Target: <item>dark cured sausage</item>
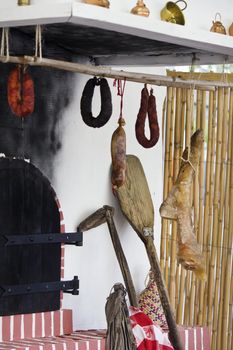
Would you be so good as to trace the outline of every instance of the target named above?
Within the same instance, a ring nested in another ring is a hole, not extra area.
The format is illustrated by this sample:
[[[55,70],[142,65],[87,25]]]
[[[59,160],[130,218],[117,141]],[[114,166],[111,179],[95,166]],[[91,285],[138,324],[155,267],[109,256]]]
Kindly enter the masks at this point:
[[[125,122],[123,118],[119,118],[119,126],[114,132],[112,136],[111,145],[112,167],[111,182],[112,180],[113,189],[119,187],[123,185],[126,179],[126,135],[124,130],[123,127],[125,124]]]
[[[136,137],[138,141],[142,146],[146,148],[150,148],[154,146],[158,141],[159,137],[159,128],[157,116],[156,103],[155,96],[153,95],[153,91],[152,89],[149,96],[149,94],[147,89],[146,86],[142,89],[141,96],[141,104],[136,123],[135,127]],[[145,135],[145,122],[147,114],[148,113],[149,126],[150,130],[150,139],[148,139]]]
[[[94,128],[98,128],[103,126],[107,123],[110,118],[112,114],[112,105],[111,92],[107,80],[103,78],[101,79],[93,78],[88,80],[84,88],[81,99],[81,113],[83,121],[89,126]],[[95,86],[100,86],[101,104],[101,111],[97,117],[93,117],[92,112],[92,102]]]
[[[9,75],[8,82],[8,102],[11,109],[12,113],[19,117],[25,117],[34,112],[34,108],[35,99],[34,90],[34,83],[29,73],[25,69],[25,67],[18,66],[11,71]]]

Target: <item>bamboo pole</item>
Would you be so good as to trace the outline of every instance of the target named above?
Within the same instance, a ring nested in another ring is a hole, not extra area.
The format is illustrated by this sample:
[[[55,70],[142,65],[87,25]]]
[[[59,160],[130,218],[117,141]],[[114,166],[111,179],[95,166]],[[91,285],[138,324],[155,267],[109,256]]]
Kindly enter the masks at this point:
[[[220,291],[219,304],[218,321],[218,325],[217,327],[219,335],[217,338],[217,346],[221,348],[221,341],[222,319],[223,308],[224,288],[225,288],[224,284],[226,264],[226,256],[224,247],[227,247],[227,245],[229,234],[229,196],[230,188],[231,164],[232,142],[232,130],[231,126],[233,122],[233,89],[230,92],[229,112],[228,135],[228,140],[227,163],[227,170],[225,190],[226,193],[225,200],[224,223],[224,227],[222,245],[224,250],[222,255],[221,264],[221,272]]]
[[[188,89],[186,95],[187,100],[186,103],[186,115],[185,136],[185,145],[188,149],[188,157],[189,159],[190,144],[192,128],[193,107],[192,105],[193,99],[192,97],[193,91],[192,89]],[[186,293],[185,303],[184,308],[185,306],[184,313],[184,322],[187,326],[188,325],[189,321],[190,299],[190,295],[191,277],[191,273],[188,271],[186,271],[185,286],[185,295]],[[191,203],[192,202],[192,198],[190,198]]]
[[[233,348],[233,343],[232,339],[233,335],[232,333],[233,333],[233,299],[233,258],[232,261],[232,267],[231,284],[230,295],[229,312],[228,330],[228,336],[227,343],[230,350],[232,346]]]
[[[202,103],[201,92],[199,91],[197,91],[196,109],[196,129],[200,128],[201,122],[201,109]]]
[[[164,167],[163,186],[163,199],[166,198],[167,194],[168,194],[167,187],[167,175],[165,167],[166,167],[166,148],[165,131],[166,111],[166,98],[165,98],[163,103],[162,118],[162,135],[163,149],[165,146],[165,150],[163,150],[164,158]],[[165,252],[166,232],[166,227],[165,227],[167,224],[166,220],[162,219],[161,226],[161,231],[160,250],[160,265],[162,274],[164,277],[165,259]]]
[[[219,197],[219,189],[220,167],[221,158],[222,140],[222,131],[223,109],[223,89],[219,87],[218,92],[218,110],[217,133],[217,141],[216,158],[215,173],[214,196],[213,220],[212,247],[210,265],[209,277],[208,300],[208,325],[212,325],[212,314],[213,303],[214,279],[215,270],[216,254],[216,250],[218,231],[218,219]]]
[[[203,243],[205,258],[207,258],[207,244],[208,244],[207,240],[210,222],[209,221],[210,209],[210,205],[209,201],[211,189],[211,178],[213,177],[213,173],[211,171],[211,155],[213,143],[213,119],[214,112],[213,111],[214,107],[213,102],[214,95],[212,91],[209,94],[209,102],[208,125],[208,137],[207,146],[206,169],[206,175],[205,198],[204,214],[203,231]],[[204,300],[204,293],[207,282],[201,281],[199,301],[199,305],[203,305],[202,310],[199,306],[199,311],[197,323],[204,325],[205,323],[204,317],[205,313],[206,306]],[[194,309],[197,310],[197,308]]]
[[[210,186],[208,206],[209,206],[208,225],[206,228],[206,264],[207,276],[209,276],[210,264],[211,249],[212,229],[213,208],[214,194],[214,173],[216,150],[217,125],[217,90],[213,94],[213,100],[212,123],[212,135],[210,165]],[[208,280],[205,288],[204,297],[204,305],[206,305],[203,315],[203,321],[205,325],[208,325],[208,313],[209,307],[208,302],[208,298],[209,280]]]
[[[173,183],[174,183],[178,174],[179,169],[180,153],[180,145],[181,131],[180,127],[181,103],[181,88],[176,89],[175,118],[174,144],[173,170]],[[175,297],[176,299],[176,288],[175,283],[176,271],[177,239],[177,224],[175,220],[172,224],[171,247],[170,271],[170,284],[169,288],[170,296],[170,300],[173,310],[176,306]]]
[[[227,330],[227,326],[228,318],[230,315],[229,309],[230,299],[231,280],[232,274],[232,255],[233,233],[233,217],[232,213],[233,211],[233,152],[231,148],[230,167],[230,178],[229,211],[229,232],[227,245],[226,266],[224,284],[223,310],[222,311],[222,330],[221,334],[222,340],[222,349],[227,349],[227,341],[228,337]],[[233,123],[231,119],[231,125],[229,126],[232,130],[231,137],[233,134]],[[232,310],[231,312],[231,318],[232,316]]]
[[[204,199],[204,178],[205,174],[204,165],[204,142],[201,147],[201,152],[199,166],[198,181],[199,179],[199,199],[198,206],[199,208],[198,219],[197,240],[200,245],[203,246],[203,221]],[[206,120],[206,93],[204,90],[201,94],[201,100],[200,123],[200,127],[203,131],[205,136]],[[201,282],[197,281],[196,291],[196,295],[199,302],[199,308],[198,319],[195,319],[195,321],[198,325],[202,325],[203,309],[204,305],[202,300],[200,299],[201,287]],[[195,313],[195,318],[197,318],[197,316]]]
[[[186,271],[185,287],[186,293],[185,305],[184,314],[184,324],[187,326],[189,326],[189,322],[190,304],[190,297],[191,279],[191,273],[190,271]]]
[[[185,134],[185,147],[191,148],[190,147],[191,134],[192,120],[192,114],[191,116],[192,111],[191,102],[191,98],[192,90],[190,89],[187,90],[186,109],[186,117]]]
[[[96,66],[88,64],[83,64],[64,61],[44,58],[39,59],[35,57],[31,56],[25,56],[21,57],[11,56],[9,58],[4,56],[0,56],[0,62],[5,63],[12,63],[25,65],[45,67],[50,68],[62,70],[71,72],[84,74],[94,76],[125,80],[128,81],[140,83],[145,83],[153,85],[171,87],[191,87],[191,86],[195,89],[214,90],[214,85],[216,84],[203,81],[198,81],[192,80],[188,81],[184,81],[178,78],[176,79],[167,76],[148,74],[143,74],[141,73],[112,70],[111,68],[103,66]],[[217,82],[215,83],[219,84],[223,85],[223,83]],[[228,87],[231,83],[227,85]]]
[[[177,310],[177,320],[178,324],[182,324],[183,318],[184,299],[185,297],[184,287],[185,283],[185,271],[179,264],[179,269],[177,269],[176,276],[176,286],[178,303]],[[184,145],[185,128],[186,112],[186,97],[187,89],[182,89],[181,92],[181,127],[180,125],[181,130],[180,149],[179,154],[180,158],[182,157]]]
[[[184,268],[182,267],[180,267],[181,271],[180,278],[179,298],[179,302],[177,312],[177,323],[179,324],[183,324],[183,315],[185,295],[185,272],[186,272]]]
[[[182,266],[181,268],[180,282],[179,299],[179,303],[177,315],[177,322],[180,324],[187,323],[188,321],[187,313],[188,307],[187,309],[187,304],[189,304],[189,296],[188,294],[189,290],[187,289],[188,285],[187,279],[188,273]],[[181,138],[181,142],[183,142],[183,146],[188,147],[189,149],[190,145],[191,133],[192,117],[191,112],[192,114],[191,101],[191,95],[192,91],[191,89],[187,89],[185,93],[185,97],[186,101],[185,106],[185,111],[186,112],[182,111],[182,116],[185,112],[186,119],[185,117],[184,129],[183,129],[185,133],[185,140]]]
[[[173,87],[168,89],[167,98],[167,131],[166,129],[167,136],[166,140],[167,158],[167,193],[169,192],[172,186],[173,182],[172,174],[173,158],[173,127],[174,109],[173,105],[174,101],[174,91]],[[171,222],[170,220],[166,220],[167,222],[166,241],[166,245],[165,268],[164,274],[165,278],[165,282],[168,289],[169,281],[169,270],[170,250],[171,242],[170,238]]]
[[[199,169],[196,169],[195,176],[194,174],[193,189],[193,199],[194,219],[193,217],[194,225],[194,231],[197,236],[198,229],[199,207]],[[189,325],[193,325],[195,321],[195,297],[197,284],[197,280],[195,274],[191,274],[191,284],[189,294],[190,292],[190,297],[189,318]],[[194,124],[196,129],[200,129],[201,127],[201,105],[202,101],[201,97],[201,93],[198,91],[196,95],[196,120],[192,123]],[[191,100],[193,106],[193,100]]]
[[[212,326],[213,331],[212,342],[214,348],[216,348],[216,344],[217,338],[221,336],[221,331],[219,335],[218,332],[219,330],[217,326],[219,307],[219,292],[221,268],[221,258],[222,250],[221,248],[223,236],[223,218],[224,210],[225,196],[227,189],[225,185],[226,168],[225,167],[227,146],[227,142],[228,120],[228,89],[224,89],[224,104],[223,117],[222,140],[222,144],[220,178],[220,191],[218,219],[218,227],[217,246],[216,251],[217,255],[216,264],[216,268],[215,283],[214,287],[215,291],[214,294],[213,317],[213,328]]]
[[[171,116],[170,114],[171,120],[170,126],[169,145],[169,158],[168,179],[168,191],[169,193],[173,185],[173,150],[174,130],[174,126],[175,108],[174,110],[175,102],[175,92],[176,92],[174,88],[172,88],[171,103]],[[166,249],[166,253],[165,274],[165,279],[168,287],[169,293],[169,297],[170,295],[170,266],[171,246],[171,239],[173,223],[172,221],[169,221],[169,228],[166,243],[167,244]]]
[[[187,89],[182,89],[182,93],[181,110],[181,132],[180,149],[180,157],[182,157],[184,145],[185,126],[186,112],[186,97]]]

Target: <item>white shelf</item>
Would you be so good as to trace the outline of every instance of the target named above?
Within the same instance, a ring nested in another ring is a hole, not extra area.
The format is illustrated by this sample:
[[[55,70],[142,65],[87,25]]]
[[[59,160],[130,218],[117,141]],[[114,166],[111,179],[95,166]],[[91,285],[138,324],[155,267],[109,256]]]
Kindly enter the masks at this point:
[[[72,1],[68,2],[53,4],[38,4],[27,6],[13,6],[6,8],[0,9],[0,27],[10,27],[31,25],[42,24],[46,24],[66,22],[70,19],[72,11]]]
[[[99,53],[95,56],[95,49],[93,46],[93,56],[98,64],[120,64],[167,65],[190,64],[194,56],[197,64],[210,63],[233,63],[233,37],[214,33],[207,31],[194,29],[187,26],[176,25],[151,18],[146,18],[95,6],[72,1],[68,1],[55,4],[39,4],[27,6],[15,7],[0,10],[0,27],[8,26],[9,27],[24,26],[40,24],[48,24],[67,23],[76,25],[78,33],[80,26],[87,32],[91,28],[93,37],[93,28],[95,28],[100,41],[103,32],[103,41],[102,46],[105,46],[104,40],[105,36],[114,38],[114,33],[121,34],[121,38],[128,40],[129,46],[133,47],[135,41],[137,48],[134,53],[132,49],[127,53],[120,49],[121,42],[119,42],[119,52],[116,44],[114,45],[112,54],[105,54],[103,48],[103,56]],[[78,44],[74,42],[76,52],[78,52]],[[140,44],[143,49],[141,54],[139,48]],[[74,35],[75,26],[71,26]],[[164,48],[164,43],[166,43],[166,51]],[[90,56],[89,52],[86,56]]]
[[[92,26],[103,29],[110,30],[133,35],[149,39],[161,41],[184,46],[191,47],[202,50],[207,50],[211,52],[233,56],[233,37],[201,30],[193,30],[186,26],[173,24],[158,20],[133,15],[129,13],[114,12],[108,9],[79,3],[73,3],[72,18],[69,20],[73,23]]]

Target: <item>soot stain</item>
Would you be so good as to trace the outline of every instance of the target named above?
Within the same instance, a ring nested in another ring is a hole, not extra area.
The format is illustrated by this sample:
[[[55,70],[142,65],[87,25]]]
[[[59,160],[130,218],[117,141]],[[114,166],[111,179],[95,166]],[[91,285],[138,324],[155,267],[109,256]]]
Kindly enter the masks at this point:
[[[75,76],[73,73],[39,67],[32,67],[28,68],[31,75],[34,81],[35,91],[35,108],[32,114],[22,119],[14,115],[10,109],[7,97],[7,82],[10,71],[15,65],[9,64],[0,64],[0,152],[10,157],[24,157],[29,159],[47,176],[52,180],[54,168],[54,158],[61,149],[63,136],[62,123],[64,112],[68,109],[73,97],[75,80]]]

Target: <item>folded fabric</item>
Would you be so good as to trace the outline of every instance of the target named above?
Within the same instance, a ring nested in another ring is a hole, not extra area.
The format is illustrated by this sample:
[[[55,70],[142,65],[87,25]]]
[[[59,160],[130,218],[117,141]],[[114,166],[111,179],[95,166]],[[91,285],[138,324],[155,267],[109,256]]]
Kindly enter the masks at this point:
[[[134,307],[129,307],[129,311],[131,324],[137,347],[138,350],[174,350],[168,338],[167,334],[163,332],[161,328],[157,325],[145,314],[139,309]]]

